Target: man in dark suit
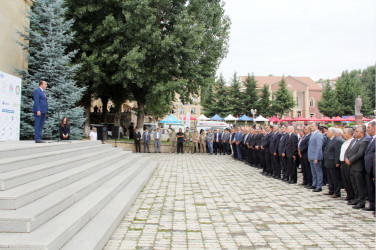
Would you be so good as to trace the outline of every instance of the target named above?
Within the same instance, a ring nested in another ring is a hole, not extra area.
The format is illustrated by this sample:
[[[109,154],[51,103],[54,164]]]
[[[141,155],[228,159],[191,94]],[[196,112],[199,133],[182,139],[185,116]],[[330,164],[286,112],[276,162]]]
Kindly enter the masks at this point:
[[[261,152],[263,153],[264,161],[264,165],[263,174],[269,176],[271,176],[273,172],[271,164],[270,147],[270,139],[272,135],[271,130],[271,128],[268,124],[264,129],[264,136],[261,143]]]
[[[286,168],[286,156],[285,152],[286,148],[286,142],[288,135],[286,132],[286,125],[282,125],[281,130],[282,135],[278,146],[278,154],[280,159],[280,163],[282,175],[283,176],[282,180],[284,181],[288,181],[288,178]]]
[[[242,158],[241,145],[243,136],[242,129],[241,127],[238,127],[238,130],[235,136],[235,141],[237,156],[236,158],[239,160],[242,160]]]
[[[273,173],[273,177],[276,179],[280,179],[281,178],[281,174],[280,163],[278,152],[278,148],[281,136],[281,133],[279,133],[279,127],[276,125],[274,125],[273,128],[273,135],[270,140],[270,151],[272,162]]]
[[[288,183],[293,184],[297,183],[297,173],[296,162],[298,141],[298,137],[297,136],[294,132],[294,127],[290,125],[287,129],[286,144],[285,152],[286,156],[286,172]]]
[[[213,145],[214,153],[216,156],[218,151],[221,155],[221,151],[220,147],[222,138],[222,133],[220,133],[219,129],[215,130],[214,131],[214,140]]]
[[[349,205],[354,205],[353,208],[356,209],[365,208],[366,196],[365,171],[364,160],[365,153],[367,149],[369,143],[365,137],[365,130],[362,126],[358,126],[354,132],[356,138],[352,141],[345,154],[345,162],[350,168],[350,176],[355,195],[353,203],[352,201]]]
[[[132,137],[134,138],[135,146],[136,148],[136,152],[140,153],[141,151],[140,147],[141,133],[140,133],[138,128],[137,127]]]
[[[33,95],[34,103],[32,111],[34,114],[35,119],[34,128],[34,132],[35,142],[38,143],[43,143],[42,138],[42,132],[46,117],[46,116],[48,109],[48,105],[47,98],[45,92],[45,91],[47,87],[47,83],[42,80],[39,82],[39,86],[36,90],[35,88]]]
[[[311,134],[311,129],[309,126],[305,126],[304,129],[304,135],[301,139],[298,145],[299,152],[301,160],[301,165],[303,177],[303,182],[300,184],[306,186],[306,188],[312,188],[312,175],[310,165],[308,158],[308,144]]]
[[[341,147],[344,141],[342,138],[335,136],[336,132],[336,128],[330,127],[327,133],[328,140],[325,147],[323,152],[324,160],[324,166],[327,173],[327,177],[329,185],[329,191],[324,195],[331,195],[331,198],[337,198],[342,196],[340,191],[341,187],[340,175],[336,168],[340,167],[340,159],[339,161]]]
[[[261,147],[260,149],[261,145],[262,139],[264,136],[263,132],[263,128],[261,127],[259,127],[257,131],[257,135],[255,139],[255,144],[254,149],[255,147],[255,153],[257,165],[258,168],[262,168],[263,163],[264,159],[261,155],[260,153]]]
[[[375,167],[375,152],[376,130],[376,122],[374,121],[369,123],[367,128],[367,132],[371,137],[370,142],[365,153],[364,159],[365,163],[366,179],[367,188],[369,203],[370,203],[368,207],[364,208],[364,210],[371,211],[375,211],[375,181],[373,172]]]

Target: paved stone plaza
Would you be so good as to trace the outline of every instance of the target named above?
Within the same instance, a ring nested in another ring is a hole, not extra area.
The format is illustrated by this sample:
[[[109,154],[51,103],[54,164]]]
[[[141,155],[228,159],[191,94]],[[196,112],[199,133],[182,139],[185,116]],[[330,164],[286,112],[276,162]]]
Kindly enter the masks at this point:
[[[375,220],[371,212],[353,209],[342,200],[329,198],[323,194],[327,189],[320,193],[314,193],[302,187],[266,177],[260,174],[260,170],[246,165],[227,156],[194,155],[146,154],[161,163],[140,195],[107,244],[105,249],[186,249],[214,249],[218,248],[235,249],[250,248],[279,249],[290,248],[294,249],[345,248],[352,249],[356,248],[375,249]],[[300,176],[298,182],[302,182]]]

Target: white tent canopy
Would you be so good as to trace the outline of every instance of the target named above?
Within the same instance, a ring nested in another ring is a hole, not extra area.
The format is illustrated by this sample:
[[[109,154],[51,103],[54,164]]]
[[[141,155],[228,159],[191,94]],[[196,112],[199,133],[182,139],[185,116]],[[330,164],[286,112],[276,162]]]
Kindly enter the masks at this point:
[[[197,118],[196,119],[196,120],[200,120],[207,121],[211,119],[207,118],[204,114],[202,114]]]
[[[226,121],[236,121],[239,119],[237,118],[236,118],[230,114],[231,115],[229,115],[223,119]]]
[[[254,120],[257,122],[266,122],[270,120],[265,118],[264,117],[260,115]]]

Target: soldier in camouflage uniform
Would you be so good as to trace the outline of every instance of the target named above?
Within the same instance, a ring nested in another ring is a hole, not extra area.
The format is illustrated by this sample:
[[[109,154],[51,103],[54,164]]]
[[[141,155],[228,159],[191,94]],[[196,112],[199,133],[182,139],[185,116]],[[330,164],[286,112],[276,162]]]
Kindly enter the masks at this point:
[[[192,140],[192,134],[190,132],[188,127],[187,127],[185,132],[184,133],[184,149],[185,153],[189,152],[190,148],[191,148]]]
[[[203,129],[199,137],[200,149],[200,153],[206,153],[206,135],[204,130]]]
[[[199,134],[197,130],[196,128],[192,136],[191,151],[192,155],[195,151],[195,147],[196,149],[196,153],[200,153],[198,152],[199,148],[198,150],[199,137]]]
[[[173,151],[173,153],[176,153],[177,149],[177,136],[175,130],[176,129],[171,129],[173,130],[169,133],[170,149],[170,155]]]

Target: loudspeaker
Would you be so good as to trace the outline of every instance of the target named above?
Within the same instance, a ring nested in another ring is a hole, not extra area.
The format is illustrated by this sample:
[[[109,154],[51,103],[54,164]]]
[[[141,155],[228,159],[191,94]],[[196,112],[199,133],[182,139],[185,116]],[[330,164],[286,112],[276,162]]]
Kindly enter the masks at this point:
[[[113,126],[112,129],[112,138],[114,139],[118,139],[119,137],[119,126]]]

